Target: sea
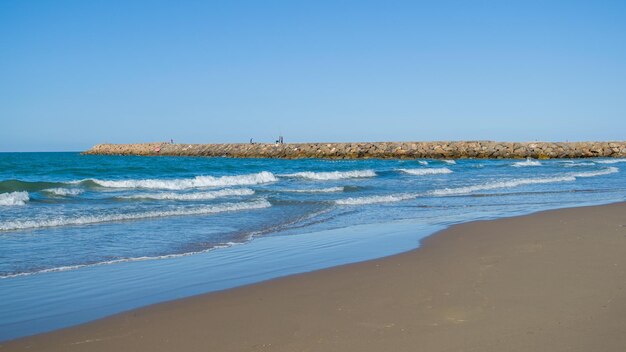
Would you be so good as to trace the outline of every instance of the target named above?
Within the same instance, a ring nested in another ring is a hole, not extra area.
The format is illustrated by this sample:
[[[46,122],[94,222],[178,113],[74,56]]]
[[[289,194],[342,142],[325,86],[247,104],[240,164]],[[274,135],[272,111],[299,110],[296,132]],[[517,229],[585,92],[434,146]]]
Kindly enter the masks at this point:
[[[184,157],[95,156],[76,153],[0,153],[0,341],[75,325],[138,307],[203,293],[222,290],[284,276],[396,254],[419,247],[422,239],[453,224],[521,215],[551,209],[611,203],[626,200],[626,159],[488,160],[338,160],[304,159],[299,160]]]

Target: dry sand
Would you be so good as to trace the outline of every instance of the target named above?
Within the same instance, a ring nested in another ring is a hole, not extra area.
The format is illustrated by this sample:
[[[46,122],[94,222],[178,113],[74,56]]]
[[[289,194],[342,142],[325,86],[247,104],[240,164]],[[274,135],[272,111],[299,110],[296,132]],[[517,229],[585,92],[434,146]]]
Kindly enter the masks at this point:
[[[420,249],[391,257],[278,279],[245,287],[150,306],[71,328],[0,344],[1,351],[381,351],[626,351],[626,203],[603,206],[558,210],[515,218],[458,225],[426,239]]]

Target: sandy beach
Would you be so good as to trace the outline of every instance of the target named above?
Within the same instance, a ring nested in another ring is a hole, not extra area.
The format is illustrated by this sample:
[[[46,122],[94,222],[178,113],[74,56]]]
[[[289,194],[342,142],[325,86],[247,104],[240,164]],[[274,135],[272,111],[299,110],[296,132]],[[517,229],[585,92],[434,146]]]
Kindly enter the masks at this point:
[[[342,351],[623,351],[626,345],[626,254],[626,203],[556,210],[526,216],[458,225],[427,238],[419,249],[391,257],[278,279],[240,288],[149,306],[71,328],[2,343],[0,349],[6,351]]]
[[[213,352],[562,352],[626,352],[626,48],[626,1],[398,1],[108,1],[0,1],[0,122],[0,351]]]

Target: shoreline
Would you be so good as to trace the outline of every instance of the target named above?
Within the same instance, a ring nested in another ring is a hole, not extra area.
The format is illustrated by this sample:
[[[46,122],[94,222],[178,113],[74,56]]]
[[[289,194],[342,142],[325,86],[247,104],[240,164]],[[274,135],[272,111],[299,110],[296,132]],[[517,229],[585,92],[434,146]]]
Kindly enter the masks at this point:
[[[552,210],[512,218],[464,223],[433,234],[422,240],[418,249],[384,258],[284,277],[242,287],[152,305],[65,329],[0,343],[0,350],[112,350],[194,350],[200,348],[215,350],[408,350],[417,345],[436,350],[471,348],[490,349],[562,350],[571,345],[585,351],[601,342],[606,346],[624,346],[626,326],[613,311],[625,310],[621,284],[626,276],[620,269],[626,262],[621,250],[626,244],[626,203]],[[581,335],[580,329],[595,332]],[[592,344],[573,343],[584,339]],[[598,324],[609,330],[600,332]]]
[[[435,141],[433,142],[366,142],[344,143],[262,143],[204,144],[166,143],[110,144],[99,144],[82,153],[88,155],[186,156],[245,158],[269,158],[292,159],[311,158],[334,159],[413,159],[417,158],[434,159],[459,159],[463,158],[486,159],[523,159],[527,158],[542,159],[565,158],[626,157],[626,141],[562,142],[508,142],[486,141]]]

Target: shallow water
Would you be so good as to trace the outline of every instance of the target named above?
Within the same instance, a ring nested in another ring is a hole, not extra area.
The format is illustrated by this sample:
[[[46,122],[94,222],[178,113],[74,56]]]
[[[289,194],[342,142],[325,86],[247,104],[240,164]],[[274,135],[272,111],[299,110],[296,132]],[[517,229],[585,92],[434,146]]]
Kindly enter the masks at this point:
[[[626,177],[621,170],[626,159],[542,160],[465,160],[449,161],[427,160],[299,160],[156,157],[83,156],[76,153],[0,153],[0,297],[0,340],[71,325],[147,304],[227,288],[289,274],[384,256],[417,247],[422,237],[451,224],[480,219],[491,219],[548,209],[623,201],[626,197]]]

